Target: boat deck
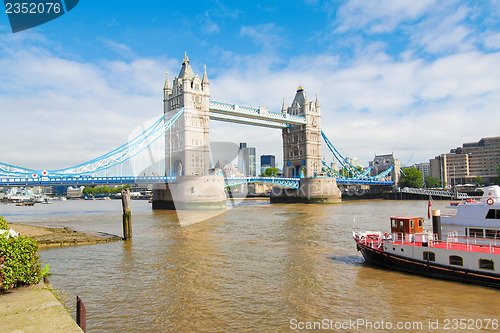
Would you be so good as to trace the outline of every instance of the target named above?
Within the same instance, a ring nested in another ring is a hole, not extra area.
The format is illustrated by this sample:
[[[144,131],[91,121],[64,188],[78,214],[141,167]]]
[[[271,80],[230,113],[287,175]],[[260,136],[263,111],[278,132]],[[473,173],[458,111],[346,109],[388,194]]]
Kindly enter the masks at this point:
[[[456,242],[429,242],[427,247],[432,248],[451,249],[459,251],[463,251],[483,253],[489,253],[500,254],[500,246],[496,245],[480,244],[471,244]],[[420,242],[413,242],[395,241],[391,241],[391,244],[405,245],[420,246],[424,245]]]

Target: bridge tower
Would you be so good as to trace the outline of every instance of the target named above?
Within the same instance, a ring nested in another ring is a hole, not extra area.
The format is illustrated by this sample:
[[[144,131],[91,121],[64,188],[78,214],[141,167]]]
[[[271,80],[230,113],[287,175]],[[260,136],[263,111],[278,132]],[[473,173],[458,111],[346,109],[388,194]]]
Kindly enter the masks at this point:
[[[306,118],[306,125],[293,125],[282,130],[283,144],[283,156],[284,162],[283,173],[285,178],[301,178],[298,189],[285,189],[277,187],[273,187],[270,198],[271,202],[296,203],[294,202],[311,203],[336,203],[341,202],[341,193],[337,186],[336,179],[332,177],[317,177],[321,172],[321,108],[317,95],[315,101],[309,101],[306,93],[302,86],[299,85],[294,99],[290,107],[286,107],[285,102],[283,102],[282,113],[287,113],[291,115],[302,116]]]
[[[180,210],[226,210],[226,200],[223,175],[209,175],[210,162],[209,141],[209,111],[210,87],[205,66],[204,74],[201,79],[194,72],[190,65],[187,55],[185,55],[179,75],[175,77],[171,85],[167,72],[167,75],[163,91],[164,112],[167,119],[171,117],[184,107],[184,112],[165,134],[165,175],[177,177],[174,183],[162,184],[153,190],[153,209],[174,209],[178,211],[178,217]]]
[[[184,111],[171,130],[166,133],[165,140],[165,167],[168,175],[184,176],[191,175],[208,175],[209,163],[209,112],[210,86],[205,69],[202,80],[195,74],[186,55],[185,55],[179,75],[175,77],[171,86],[167,72],[164,90],[164,112],[168,119],[184,107]]]
[[[305,116],[306,120],[306,125],[294,125],[282,130],[283,144],[284,168],[283,167],[284,177],[288,178],[293,177],[308,178],[312,177],[321,172],[321,110],[317,95],[315,101],[309,101],[306,93],[302,86],[299,85],[294,99],[290,107],[286,108],[284,101],[283,103],[282,112],[292,115]]]

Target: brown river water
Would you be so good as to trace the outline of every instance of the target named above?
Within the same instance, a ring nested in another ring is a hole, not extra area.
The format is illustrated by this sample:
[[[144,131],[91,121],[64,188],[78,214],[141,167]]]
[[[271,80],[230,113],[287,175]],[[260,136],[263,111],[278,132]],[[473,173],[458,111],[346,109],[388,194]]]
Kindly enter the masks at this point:
[[[267,200],[247,200],[238,206],[208,220],[181,228],[174,211],[152,211],[147,201],[132,201],[133,241],[40,250],[41,257],[50,267],[52,286],[70,299],[69,306],[74,317],[74,297],[79,294],[87,308],[87,332],[288,332],[303,331],[374,332],[467,332],[480,330],[499,331],[500,290],[415,276],[376,268],[365,263],[352,241],[352,227],[389,232],[389,216],[405,215],[427,217],[427,201],[353,201],[335,205],[269,204]],[[122,235],[121,202],[117,200],[104,201],[69,201],[31,207],[0,205],[0,213],[11,222],[24,222],[44,226],[67,226],[80,231],[96,231]],[[444,208],[448,202],[435,202],[434,208]]]

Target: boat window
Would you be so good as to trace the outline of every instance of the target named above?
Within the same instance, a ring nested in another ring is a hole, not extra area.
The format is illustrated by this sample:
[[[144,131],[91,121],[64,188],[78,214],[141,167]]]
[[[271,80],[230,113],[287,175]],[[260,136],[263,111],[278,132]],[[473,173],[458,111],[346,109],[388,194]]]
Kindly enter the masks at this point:
[[[494,270],[494,262],[493,260],[485,259],[480,259],[479,262],[479,268],[482,269],[490,270]]]
[[[450,265],[463,266],[463,258],[459,256],[453,255],[449,257],[449,263]]]
[[[428,261],[435,261],[435,254],[434,252],[426,251],[424,252],[423,253],[423,260]]]
[[[420,218],[418,221],[418,226],[419,228],[422,227],[422,221]]]
[[[479,229],[471,228],[469,230],[469,237],[474,237],[483,238],[483,229]]]
[[[396,220],[392,220],[392,225],[393,227],[397,227],[397,221]]]
[[[485,230],[486,238],[499,239],[500,239],[500,230],[487,229]]]
[[[500,219],[500,209],[489,209],[489,210],[486,216],[486,219]]]
[[[411,220],[410,226],[413,230],[414,226],[414,222],[415,221]]]

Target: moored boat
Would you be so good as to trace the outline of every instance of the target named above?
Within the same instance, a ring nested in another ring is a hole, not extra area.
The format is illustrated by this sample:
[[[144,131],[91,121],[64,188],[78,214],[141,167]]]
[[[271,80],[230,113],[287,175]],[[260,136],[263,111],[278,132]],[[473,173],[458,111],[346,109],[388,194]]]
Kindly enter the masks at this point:
[[[474,283],[491,287],[500,288],[500,239],[487,239],[481,238],[479,243],[477,237],[459,236],[456,231],[449,232],[446,238],[441,236],[441,218],[439,210],[432,210],[433,231],[423,231],[424,218],[420,217],[411,217],[401,216],[391,217],[391,232],[387,233],[367,231],[362,232],[353,230],[353,237],[357,245],[357,249],[361,252],[366,261],[385,268],[416,274],[468,283]]]
[[[23,201],[16,203],[16,206],[34,206],[35,202],[33,201]]]
[[[500,186],[497,185],[481,188],[483,195],[479,197],[469,197],[460,201],[452,203],[449,208],[451,209],[450,214],[443,214],[442,219],[442,228],[444,235],[452,232],[456,232],[456,236],[461,238],[465,237],[474,238],[477,243],[482,243],[487,244],[492,240],[500,240]]]

